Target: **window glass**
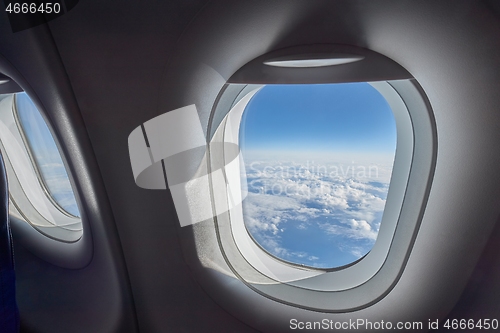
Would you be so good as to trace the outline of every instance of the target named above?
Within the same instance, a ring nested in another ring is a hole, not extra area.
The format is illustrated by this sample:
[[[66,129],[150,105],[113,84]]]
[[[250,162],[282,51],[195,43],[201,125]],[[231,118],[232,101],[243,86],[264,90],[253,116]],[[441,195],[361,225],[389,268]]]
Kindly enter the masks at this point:
[[[267,85],[257,92],[245,109],[240,127],[239,140],[244,163],[242,178],[243,184],[248,190],[248,195],[243,202],[244,221],[248,231],[257,244],[277,258],[300,265],[322,268],[340,267],[351,263],[367,254],[373,246],[378,235],[390,182],[396,147],[396,123],[390,107],[382,95],[368,83],[349,83],[345,84]]]
[[[60,207],[72,215],[79,217],[80,213],[75,198],[65,167],[51,133],[39,111],[26,93],[18,93],[15,102],[18,119],[21,125],[22,131],[29,146],[32,158],[33,158],[44,188]]]

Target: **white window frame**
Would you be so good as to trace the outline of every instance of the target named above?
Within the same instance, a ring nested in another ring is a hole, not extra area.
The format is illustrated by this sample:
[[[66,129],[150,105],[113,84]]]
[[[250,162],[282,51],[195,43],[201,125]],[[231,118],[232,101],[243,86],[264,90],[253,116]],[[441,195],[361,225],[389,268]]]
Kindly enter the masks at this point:
[[[22,138],[28,154],[35,171],[38,179],[43,190],[45,194],[55,207],[59,209],[62,213],[70,217],[79,218],[79,216],[73,214],[68,211],[58,203],[51,193],[47,183],[44,177],[43,172],[40,168],[35,157],[35,153],[32,148],[29,142],[26,131],[24,127],[20,118],[19,111],[17,104],[17,92],[13,99],[13,113],[15,121]],[[51,132],[52,139],[55,143],[54,137]],[[43,120],[43,117],[40,113],[40,115]],[[44,125],[48,128],[47,124]],[[74,192],[72,188],[73,194],[74,197]],[[66,172],[67,172],[66,166],[65,168]],[[37,112],[39,112],[37,108]],[[58,149],[59,155],[60,153]]]
[[[317,311],[332,312],[343,312],[364,307],[386,294],[398,279],[409,255],[422,215],[433,174],[436,150],[436,138],[432,115],[429,104],[415,80],[404,80],[372,82],[370,84],[384,96],[394,113],[397,129],[397,145],[392,177],[378,238],[373,248],[364,258],[350,265],[330,270],[318,269],[287,263],[276,258],[257,245],[248,233],[244,223],[241,205],[235,205],[228,213],[216,216],[217,240],[226,263],[234,274],[253,290],[265,296],[283,303]],[[233,102],[221,108],[215,106],[209,130],[210,147],[209,156],[210,164],[225,165],[225,180],[211,178],[212,202],[215,211],[220,211],[217,205],[234,206],[220,200],[220,191],[226,191],[226,201],[231,200],[232,194],[240,189],[240,160],[226,161],[223,157],[235,155],[211,147],[227,147],[238,143],[241,116],[246,105],[262,85],[241,85],[240,91],[230,98]],[[211,162],[223,158],[223,162]],[[369,286],[375,286],[376,290],[371,290]],[[231,90],[230,86],[226,86],[225,90]],[[218,102],[224,98],[220,96]]]
[[[67,212],[57,204],[45,187],[31,153],[23,132],[18,121],[15,106],[15,94],[8,94],[0,96],[0,148],[4,156],[9,184],[9,213],[13,219],[26,222],[40,233],[47,237],[61,242],[74,243],[81,239],[83,234],[82,219]]]

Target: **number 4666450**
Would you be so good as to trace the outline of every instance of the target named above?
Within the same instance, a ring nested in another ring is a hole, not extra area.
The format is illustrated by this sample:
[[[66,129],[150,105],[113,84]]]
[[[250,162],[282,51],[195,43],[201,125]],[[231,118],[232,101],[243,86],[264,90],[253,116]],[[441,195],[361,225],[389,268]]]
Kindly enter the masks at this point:
[[[40,13],[44,13],[48,14],[55,13],[60,13],[61,9],[60,3],[43,3],[39,4],[35,3],[9,3],[6,8],[6,12],[12,14],[12,13],[16,14],[21,13],[25,14],[32,13],[30,14]]]

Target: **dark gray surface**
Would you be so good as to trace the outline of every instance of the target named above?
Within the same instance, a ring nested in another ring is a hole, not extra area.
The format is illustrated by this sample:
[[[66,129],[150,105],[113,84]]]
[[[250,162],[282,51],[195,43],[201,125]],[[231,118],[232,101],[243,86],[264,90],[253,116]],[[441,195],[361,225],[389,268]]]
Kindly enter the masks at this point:
[[[441,150],[437,160],[436,176],[415,248],[399,283],[389,295],[360,315],[427,321],[429,315],[444,317],[459,300],[499,214],[500,182],[497,170],[500,121],[498,112],[500,27],[497,15],[480,1],[224,1],[98,1],[82,1],[68,13],[43,26],[11,34],[3,9],[0,15],[0,54],[16,68],[20,81],[44,105],[70,166],[89,221],[85,232],[91,231],[93,256],[89,265],[78,270],[70,270],[49,264],[17,245],[19,305],[26,331],[41,332],[255,332],[250,326],[272,332],[285,331],[290,317],[317,318],[322,314],[301,312],[262,298],[224,275],[186,264],[181,245],[193,246],[190,229],[180,230],[169,191],[140,190],[134,183],[127,148],[127,137],[132,130],[146,121],[169,110],[196,103],[205,127],[214,100],[225,81],[248,61],[268,52],[296,45],[323,43],[348,44],[376,51],[396,61],[420,82],[435,110]],[[452,313],[467,319],[469,315],[500,315],[491,297],[498,289],[498,262],[491,259],[478,265],[464,296]],[[498,253],[500,242],[489,244],[488,253]],[[471,309],[467,300],[473,300],[478,310]]]

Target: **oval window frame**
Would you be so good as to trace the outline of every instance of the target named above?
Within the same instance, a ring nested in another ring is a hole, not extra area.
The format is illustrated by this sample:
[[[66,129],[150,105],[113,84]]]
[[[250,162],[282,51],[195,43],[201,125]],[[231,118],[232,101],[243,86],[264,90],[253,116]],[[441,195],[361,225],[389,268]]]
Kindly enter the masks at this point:
[[[397,149],[394,168],[399,185],[399,191],[389,190],[387,203],[399,201],[401,204],[388,204],[388,213],[384,212],[384,216],[392,214],[392,232],[383,232],[384,236],[379,234],[379,247],[385,249],[384,254],[374,261],[376,251],[372,251],[362,259],[347,267],[332,271],[319,270],[281,263],[269,254],[256,246],[253,241],[245,243],[255,245],[254,249],[249,250],[237,245],[234,239],[238,237],[249,237],[242,221],[242,213],[237,211],[238,206],[232,208],[228,214],[220,214],[215,217],[218,244],[226,263],[234,274],[250,288],[262,295],[280,302],[306,309],[325,312],[347,312],[365,307],[387,294],[400,276],[410,252],[423,212],[432,180],[436,153],[436,133],[430,105],[415,79],[406,79],[371,83],[390,103],[398,103],[400,117],[406,117],[407,127],[402,127],[397,121],[398,145],[405,136],[399,133],[411,127],[410,135],[406,134],[406,149],[401,148]],[[249,102],[248,93],[253,89],[254,93],[258,86],[241,84],[237,87],[228,83],[221,92],[214,107],[208,132],[212,147],[229,147],[221,143],[235,143],[236,126],[240,125],[240,118],[231,116],[238,108],[241,116],[245,103]],[[220,180],[212,178],[212,203],[216,212],[220,195],[214,195],[226,185]],[[224,153],[216,150],[209,151],[209,161],[224,159]],[[226,174],[235,174],[235,170],[230,171],[231,167],[238,162],[222,161],[226,168]],[[233,194],[236,182],[229,180],[227,186]],[[423,205],[404,204],[418,199]],[[389,229],[388,222],[384,220],[380,228]],[[427,175],[427,180],[417,179],[417,175]],[[225,134],[217,133],[220,128],[224,128]],[[233,124],[230,130],[226,132],[227,124]],[[280,268],[269,269],[269,263]],[[252,258],[258,251],[262,251],[260,256]],[[230,95],[224,96],[224,92],[230,91]],[[240,227],[234,225],[238,219]],[[223,139],[229,135],[230,140]],[[263,260],[268,262],[261,266]],[[220,161],[213,164],[221,165]],[[402,163],[405,167],[397,166]],[[217,135],[221,136],[217,142]]]

